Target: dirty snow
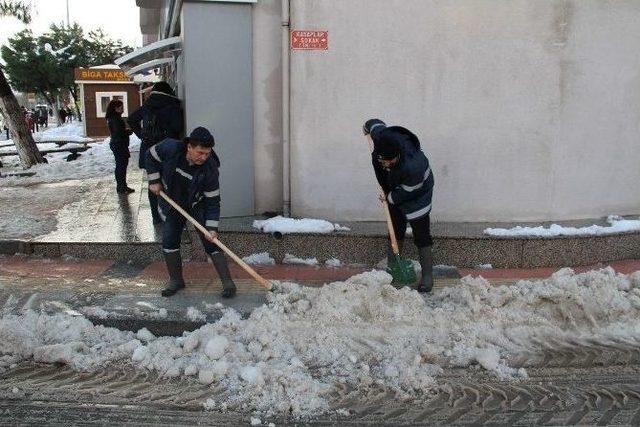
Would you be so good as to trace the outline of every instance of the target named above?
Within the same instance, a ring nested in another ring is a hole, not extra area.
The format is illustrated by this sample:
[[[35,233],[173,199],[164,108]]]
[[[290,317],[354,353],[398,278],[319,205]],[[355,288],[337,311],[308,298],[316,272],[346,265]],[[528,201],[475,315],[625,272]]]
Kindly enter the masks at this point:
[[[328,267],[334,268],[338,268],[343,266],[343,264],[340,260],[335,258],[332,258],[325,261],[325,265]]]
[[[279,283],[278,290],[267,295],[268,302],[243,319],[234,309],[224,308],[220,320],[178,337],[156,337],[141,330],[137,334],[94,325],[85,318],[59,314],[51,316],[30,311],[20,315],[4,314],[0,319],[0,371],[27,359],[48,363],[64,363],[81,372],[101,369],[111,363],[130,363],[135,369],[155,372],[166,378],[193,378],[212,387],[222,387],[227,393],[206,401],[205,407],[217,410],[243,410],[258,414],[303,416],[330,411],[328,394],[337,387],[353,388],[365,393],[373,388],[387,387],[406,397],[421,395],[438,385],[438,377],[446,367],[478,365],[504,379],[526,377],[526,371],[508,366],[509,356],[540,351],[544,348],[596,343],[640,345],[640,272],[622,276],[608,268],[579,274],[564,268],[545,280],[522,281],[510,286],[492,286],[483,278],[464,277],[460,285],[437,289],[426,299],[414,291],[390,287],[391,276],[381,271],[371,271],[320,288],[302,287],[293,283]]]
[[[259,253],[253,254],[242,258],[245,263],[252,265],[275,265],[275,259],[271,257],[268,252],[263,252]]]
[[[281,216],[277,216],[266,220],[253,220],[253,227],[260,230],[265,233],[280,233],[284,234],[293,233],[317,233],[324,234],[331,233],[335,231],[347,231],[350,229],[328,221],[319,219],[309,219],[305,218],[301,219],[287,218]]]
[[[488,270],[493,269],[493,268],[492,264],[488,263],[489,264],[480,264],[475,266],[476,269],[483,269]]]
[[[286,253],[284,258],[283,260],[283,264],[300,265],[304,265],[315,266],[319,264],[319,263],[316,257],[306,259],[300,258],[288,253]]]
[[[188,307],[186,314],[187,318],[191,321],[194,322],[205,322],[206,320],[206,315],[204,314],[196,308],[194,307]]]
[[[540,237],[573,236],[605,235],[635,231],[640,231],[640,219],[636,220],[627,219],[614,215],[607,216],[607,223],[611,224],[607,226],[594,225],[576,228],[577,227],[565,227],[557,224],[553,224],[548,228],[541,226],[534,227],[522,226],[517,226],[509,229],[499,228],[488,228],[484,230],[484,234],[495,236],[521,236]]]
[[[49,163],[36,165],[28,169],[28,172],[35,172],[35,176],[25,177],[3,177],[0,181],[0,186],[25,186],[39,183],[63,181],[73,179],[84,179],[109,175],[113,173],[115,165],[113,155],[109,147],[109,138],[90,144],[90,150],[80,153],[80,157],[73,161],[67,163],[66,158],[69,152],[53,153],[46,155]],[[70,141],[82,142],[88,139],[83,137],[82,123],[72,122],[59,127],[51,127],[43,132],[34,135],[35,140]],[[5,166],[3,173],[23,172],[17,156],[3,158]],[[140,141],[135,135],[131,135],[129,148],[132,152],[138,150]],[[49,144],[43,145],[39,144],[40,149],[46,148]],[[67,144],[61,148],[71,146]]]

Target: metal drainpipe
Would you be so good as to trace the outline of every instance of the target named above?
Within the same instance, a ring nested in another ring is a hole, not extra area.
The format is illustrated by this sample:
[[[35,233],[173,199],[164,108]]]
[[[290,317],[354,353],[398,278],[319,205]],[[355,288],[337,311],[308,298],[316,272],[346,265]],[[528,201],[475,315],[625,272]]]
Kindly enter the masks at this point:
[[[175,2],[175,0],[169,0],[169,3],[167,9],[167,13],[165,17],[164,18],[164,28],[162,33],[161,36],[162,39],[170,37],[169,35],[171,23],[172,14]]]
[[[290,142],[290,49],[289,45],[290,41],[290,0],[282,0],[282,67],[282,134],[283,156],[283,216],[287,217],[291,217],[291,174],[290,151],[291,147]]]
[[[169,32],[168,37],[172,37],[176,35],[175,33],[176,29],[177,22],[180,15],[183,1],[181,0],[175,0],[172,11],[171,19],[169,28]]]

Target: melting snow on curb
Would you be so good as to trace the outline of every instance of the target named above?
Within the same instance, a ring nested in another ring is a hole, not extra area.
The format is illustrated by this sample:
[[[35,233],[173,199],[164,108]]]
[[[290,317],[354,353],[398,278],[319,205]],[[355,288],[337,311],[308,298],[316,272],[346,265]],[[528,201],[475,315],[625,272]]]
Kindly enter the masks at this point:
[[[556,224],[552,224],[548,229],[541,226],[536,227],[518,226],[509,229],[499,228],[488,228],[484,230],[484,234],[495,236],[521,236],[540,237],[573,236],[604,235],[635,231],[640,231],[640,219],[636,220],[628,220],[616,215],[611,215],[607,217],[607,222],[612,225],[606,226],[594,225],[576,228],[577,227],[566,227]]]
[[[266,220],[253,220],[253,227],[267,233],[274,233],[278,232],[283,234],[294,233],[319,233],[324,234],[336,231],[349,231],[349,227],[344,227],[339,224],[334,224],[328,221],[319,219],[309,219],[305,218],[301,219],[286,218],[281,216],[277,216]]]

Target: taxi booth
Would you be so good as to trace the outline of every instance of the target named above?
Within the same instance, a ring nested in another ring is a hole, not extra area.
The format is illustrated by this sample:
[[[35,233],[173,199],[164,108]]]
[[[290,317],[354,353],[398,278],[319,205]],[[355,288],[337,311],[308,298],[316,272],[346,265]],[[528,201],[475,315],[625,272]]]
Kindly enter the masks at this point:
[[[109,137],[109,131],[105,116],[107,106],[112,99],[120,99],[124,105],[123,117],[127,117],[129,113],[141,106],[140,85],[115,65],[106,65],[88,68],[78,68],[74,69],[75,77],[75,83],[79,85],[85,135],[89,137]]]

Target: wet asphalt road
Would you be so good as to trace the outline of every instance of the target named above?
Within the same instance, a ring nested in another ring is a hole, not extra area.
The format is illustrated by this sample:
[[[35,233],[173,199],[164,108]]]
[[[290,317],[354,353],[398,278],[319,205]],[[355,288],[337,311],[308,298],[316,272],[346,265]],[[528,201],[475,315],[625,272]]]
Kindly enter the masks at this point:
[[[476,366],[464,368],[447,368],[438,379],[438,386],[423,396],[407,398],[383,388],[352,389],[347,386],[337,386],[330,397],[334,413],[303,420],[280,418],[260,420],[265,424],[356,425],[521,425],[640,425],[640,351],[621,342],[609,345],[549,350],[541,354],[527,354],[512,358],[510,365],[527,367],[529,378],[518,381],[502,381]],[[226,391],[219,387],[206,387],[194,381],[159,379],[155,374],[135,372],[131,367],[114,367],[90,374],[74,372],[63,366],[39,365],[24,363],[0,376],[0,425],[249,425],[252,414],[233,407],[226,413],[204,411],[203,404],[210,396],[219,401],[225,399]],[[337,410],[348,411],[349,415],[337,415]]]

